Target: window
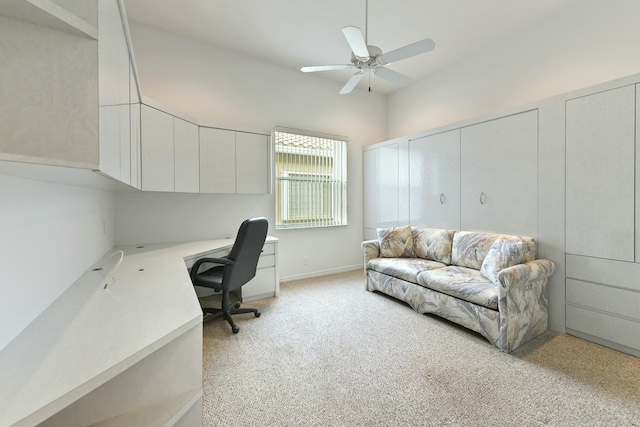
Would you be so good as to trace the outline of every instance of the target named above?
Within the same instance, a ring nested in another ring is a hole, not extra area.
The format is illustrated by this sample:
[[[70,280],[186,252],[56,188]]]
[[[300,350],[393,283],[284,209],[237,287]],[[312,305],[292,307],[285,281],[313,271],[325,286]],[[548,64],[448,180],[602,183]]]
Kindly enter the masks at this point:
[[[347,225],[347,138],[277,127],[274,133],[275,149],[276,229],[307,228],[318,227]]]

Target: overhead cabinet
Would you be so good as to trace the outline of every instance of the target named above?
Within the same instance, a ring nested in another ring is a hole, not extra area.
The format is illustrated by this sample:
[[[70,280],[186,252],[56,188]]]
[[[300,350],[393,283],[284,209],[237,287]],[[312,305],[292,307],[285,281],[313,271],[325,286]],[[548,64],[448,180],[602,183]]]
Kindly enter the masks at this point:
[[[181,119],[158,109],[142,104],[141,110],[142,182],[142,190],[149,191],[172,192],[178,191],[185,192],[198,192],[199,186],[198,161],[198,145],[199,147],[197,125]]]
[[[200,178],[200,192],[209,193],[265,194],[269,192],[270,185],[269,164],[269,135],[205,127],[200,127],[200,152],[199,156]]]
[[[136,145],[139,141],[138,126],[139,119],[135,115],[140,110],[132,106],[139,103],[138,89],[133,74],[133,64],[118,0],[99,0],[98,18],[99,40],[98,45],[99,79],[99,111],[100,149],[99,168],[101,172],[126,184],[138,187],[139,183],[137,166],[139,149]]]
[[[72,2],[62,2],[62,7],[49,2],[8,1],[0,2],[0,78],[2,82],[2,99],[0,103],[0,159],[4,160],[90,169],[96,169],[98,165],[98,60],[97,1],[85,1],[80,8]]]

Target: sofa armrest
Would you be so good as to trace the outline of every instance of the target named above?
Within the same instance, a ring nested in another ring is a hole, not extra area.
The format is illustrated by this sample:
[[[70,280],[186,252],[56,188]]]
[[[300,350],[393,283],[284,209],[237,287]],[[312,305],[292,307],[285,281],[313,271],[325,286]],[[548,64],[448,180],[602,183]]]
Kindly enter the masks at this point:
[[[552,275],[555,270],[555,265],[552,261],[545,259],[539,259],[524,263],[515,265],[504,269],[498,273],[499,289],[499,293],[502,294],[510,289],[516,288],[525,284],[547,279]]]
[[[369,240],[368,241],[364,241],[361,245],[363,251],[364,263],[364,267],[366,271],[367,265],[369,260],[380,257],[380,248],[378,240]]]

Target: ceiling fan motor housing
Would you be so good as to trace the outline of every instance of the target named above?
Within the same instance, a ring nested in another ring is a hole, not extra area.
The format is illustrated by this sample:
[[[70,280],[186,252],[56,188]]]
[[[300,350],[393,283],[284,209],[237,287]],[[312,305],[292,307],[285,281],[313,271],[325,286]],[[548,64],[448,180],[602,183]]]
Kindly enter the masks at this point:
[[[368,51],[369,53],[369,57],[360,57],[356,56],[352,51],[351,56],[351,61],[355,67],[360,68],[372,68],[377,65],[376,58],[382,55],[382,50],[375,46],[367,46]]]

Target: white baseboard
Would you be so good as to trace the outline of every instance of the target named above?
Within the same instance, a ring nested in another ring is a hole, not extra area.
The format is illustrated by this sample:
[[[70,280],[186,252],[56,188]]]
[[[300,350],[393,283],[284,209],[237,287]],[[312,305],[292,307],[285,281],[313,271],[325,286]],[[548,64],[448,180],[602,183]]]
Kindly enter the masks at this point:
[[[363,266],[360,264],[356,264],[358,265],[347,266],[339,268],[319,271],[297,275],[288,276],[280,278],[280,283],[285,282],[304,279],[323,276],[327,275],[340,273],[354,270],[359,269],[363,271]]]

